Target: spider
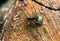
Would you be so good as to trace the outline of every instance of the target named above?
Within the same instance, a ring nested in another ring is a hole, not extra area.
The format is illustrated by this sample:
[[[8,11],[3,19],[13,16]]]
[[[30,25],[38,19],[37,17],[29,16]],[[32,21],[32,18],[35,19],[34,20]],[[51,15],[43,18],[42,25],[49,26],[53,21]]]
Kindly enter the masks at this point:
[[[29,26],[33,26],[31,27],[36,26],[37,26],[41,25],[43,21],[43,17],[41,16],[35,16],[31,17],[27,17],[27,25]]]

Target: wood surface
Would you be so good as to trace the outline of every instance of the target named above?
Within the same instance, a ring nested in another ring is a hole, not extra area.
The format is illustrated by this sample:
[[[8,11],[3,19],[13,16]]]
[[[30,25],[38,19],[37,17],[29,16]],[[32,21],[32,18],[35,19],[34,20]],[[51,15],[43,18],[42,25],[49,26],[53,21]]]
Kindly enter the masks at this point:
[[[6,32],[4,34],[4,41],[60,41],[60,10],[58,10],[57,10],[58,8],[59,9],[60,5],[58,4],[60,4],[59,0],[35,0],[43,4],[45,5],[43,6],[44,5],[39,5],[39,4],[31,0],[22,0],[24,1],[20,0],[17,0],[11,7],[8,12],[9,16],[9,18],[7,20],[6,28]],[[26,20],[27,16],[31,16],[30,17],[35,15],[39,16],[39,15],[43,17],[43,21],[42,25],[35,27],[31,27],[27,26],[26,22],[28,21],[26,21],[27,19]],[[53,9],[57,9],[55,10],[51,9],[48,8],[55,8]],[[45,7],[46,5],[47,7],[47,8]],[[53,4],[53,2],[54,2],[54,3]]]

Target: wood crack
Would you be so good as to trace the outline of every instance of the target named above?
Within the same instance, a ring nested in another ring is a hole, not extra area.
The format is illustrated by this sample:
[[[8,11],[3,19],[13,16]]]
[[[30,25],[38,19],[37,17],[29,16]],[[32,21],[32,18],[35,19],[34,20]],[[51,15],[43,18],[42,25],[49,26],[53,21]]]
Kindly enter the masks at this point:
[[[50,9],[48,10],[60,11],[60,8],[57,8],[57,9],[49,7],[35,0],[31,0],[38,4],[45,7],[46,8]]]

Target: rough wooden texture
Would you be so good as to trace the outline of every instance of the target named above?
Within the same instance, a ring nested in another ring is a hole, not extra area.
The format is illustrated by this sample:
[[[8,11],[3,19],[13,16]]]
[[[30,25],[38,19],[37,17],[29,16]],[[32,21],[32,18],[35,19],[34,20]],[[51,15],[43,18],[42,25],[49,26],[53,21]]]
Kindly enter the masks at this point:
[[[17,1],[16,4],[11,7],[12,8],[12,12],[11,9],[9,11],[11,11],[9,16],[8,22],[6,26],[6,33],[4,34],[5,35],[5,38],[4,39],[5,39],[5,41],[60,41],[60,11],[58,10],[58,11],[55,11],[55,10],[50,10],[51,9],[45,8],[44,6],[41,5],[38,5],[38,4],[31,0],[26,0],[26,1]],[[26,22],[28,22],[26,21],[26,16],[28,15],[28,16],[39,15],[43,16],[43,22],[42,25],[39,26],[35,28],[34,27],[27,27]],[[52,4],[50,4],[50,1],[52,1],[52,0],[49,1],[49,0],[45,0],[45,1],[44,0],[37,0],[37,1],[41,2],[47,6],[51,7]],[[59,5],[60,3],[57,2]],[[59,1],[59,0],[56,0],[56,1]],[[54,0],[53,0],[54,1]],[[44,2],[43,1],[44,1]],[[45,2],[46,2],[46,3]],[[49,4],[48,4],[49,3]],[[54,7],[53,7],[54,8]],[[57,8],[57,7],[56,7]]]

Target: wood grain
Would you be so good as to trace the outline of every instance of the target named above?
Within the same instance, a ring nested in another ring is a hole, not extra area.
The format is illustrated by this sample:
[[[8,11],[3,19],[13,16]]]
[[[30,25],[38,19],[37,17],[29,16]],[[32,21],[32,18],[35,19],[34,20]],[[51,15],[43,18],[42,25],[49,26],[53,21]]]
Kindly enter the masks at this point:
[[[5,41],[60,41],[60,11],[56,11],[52,10],[49,9],[44,7],[44,6],[39,5],[33,1],[31,0],[28,0],[24,1],[16,1],[15,5],[11,5],[13,6],[11,8],[12,8],[12,12],[10,8],[10,10],[8,11],[11,11],[9,16],[8,22],[6,26],[6,33],[4,34],[5,36]],[[39,15],[43,16],[43,21],[42,25],[39,26],[35,28],[33,27],[28,27],[26,23],[27,21],[26,20],[27,16],[33,16],[36,15],[38,16]],[[51,6],[47,3],[49,2],[51,2],[47,0],[48,2],[44,5],[48,5]],[[40,1],[40,0],[37,1],[42,2],[43,0]],[[44,2],[46,2],[45,0]],[[56,8],[57,8],[57,7],[56,6]],[[17,18],[17,16],[18,16],[18,17]]]

